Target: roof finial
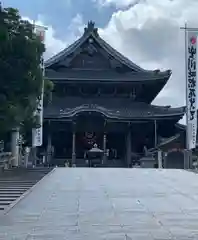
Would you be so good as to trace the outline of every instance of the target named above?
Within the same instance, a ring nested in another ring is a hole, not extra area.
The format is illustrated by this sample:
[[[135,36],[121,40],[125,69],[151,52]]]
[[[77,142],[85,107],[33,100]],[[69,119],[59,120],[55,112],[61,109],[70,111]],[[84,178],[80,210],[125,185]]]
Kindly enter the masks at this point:
[[[88,30],[91,31],[93,31],[95,26],[95,22],[92,21],[88,21],[88,25],[86,26],[88,26]]]
[[[97,37],[98,33],[98,29],[96,28],[95,27],[95,22],[93,21],[88,21],[87,27],[84,28],[84,34],[85,34],[93,32]]]

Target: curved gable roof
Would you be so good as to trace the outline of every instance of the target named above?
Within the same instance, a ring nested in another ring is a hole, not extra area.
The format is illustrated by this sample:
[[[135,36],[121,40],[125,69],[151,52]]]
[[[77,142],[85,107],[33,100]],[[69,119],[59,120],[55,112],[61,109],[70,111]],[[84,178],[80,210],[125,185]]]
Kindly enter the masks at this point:
[[[120,62],[128,67],[132,70],[138,72],[147,73],[151,73],[156,72],[160,75],[161,74],[166,74],[169,79],[171,72],[170,70],[162,72],[158,70],[153,70],[155,71],[150,70],[146,70],[137,65],[120,53],[112,47],[105,41],[100,37],[97,31],[97,28],[94,28],[94,23],[89,21],[88,26],[85,30],[84,34],[72,44],[57,54],[48,59],[45,63],[45,67],[49,67],[59,62],[64,59],[72,53],[76,51],[88,38],[92,37],[99,45],[102,48],[110,55]]]

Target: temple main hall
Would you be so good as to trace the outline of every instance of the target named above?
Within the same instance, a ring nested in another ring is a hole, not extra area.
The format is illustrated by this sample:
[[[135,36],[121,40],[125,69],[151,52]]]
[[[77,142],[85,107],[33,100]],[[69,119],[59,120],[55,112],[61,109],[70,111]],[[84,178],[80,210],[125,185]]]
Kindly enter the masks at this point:
[[[84,31],[83,35],[68,47],[45,62],[46,77],[54,83],[54,88],[51,100],[44,109],[43,148],[47,151],[53,148],[53,157],[50,161],[57,165],[62,165],[66,160],[77,166],[84,166],[86,157],[86,152],[92,148],[95,143],[104,153],[104,166],[108,167],[115,161],[124,167],[129,167],[135,159],[141,159],[144,155],[145,149],[155,148],[163,140],[175,135],[177,131],[176,124],[183,116],[185,111],[184,107],[173,108],[170,106],[157,106],[152,104],[153,101],[166,84],[171,75],[171,70],[164,71],[156,70],[146,70],[135,64],[113,48],[99,36],[98,30],[95,26],[94,22],[90,21]]]

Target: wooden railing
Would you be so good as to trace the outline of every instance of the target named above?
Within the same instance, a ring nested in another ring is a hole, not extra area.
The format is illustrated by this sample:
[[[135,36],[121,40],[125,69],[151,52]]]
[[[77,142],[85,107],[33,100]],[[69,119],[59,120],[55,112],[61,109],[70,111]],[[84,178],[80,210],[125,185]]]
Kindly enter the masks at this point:
[[[0,155],[0,172],[4,171],[4,169],[7,169],[11,167],[14,159],[14,157],[13,157],[11,152],[1,152]]]

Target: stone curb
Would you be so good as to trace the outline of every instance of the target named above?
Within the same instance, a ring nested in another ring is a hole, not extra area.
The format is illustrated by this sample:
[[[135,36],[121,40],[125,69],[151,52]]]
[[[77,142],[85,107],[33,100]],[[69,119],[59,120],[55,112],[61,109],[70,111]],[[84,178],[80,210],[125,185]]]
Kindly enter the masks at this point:
[[[1,215],[5,215],[8,214],[11,209],[13,208],[22,200],[33,191],[35,187],[36,187],[40,184],[48,177],[57,169],[55,168],[53,169],[41,179],[38,182],[25,192],[18,198],[14,201],[0,213],[0,217]]]

